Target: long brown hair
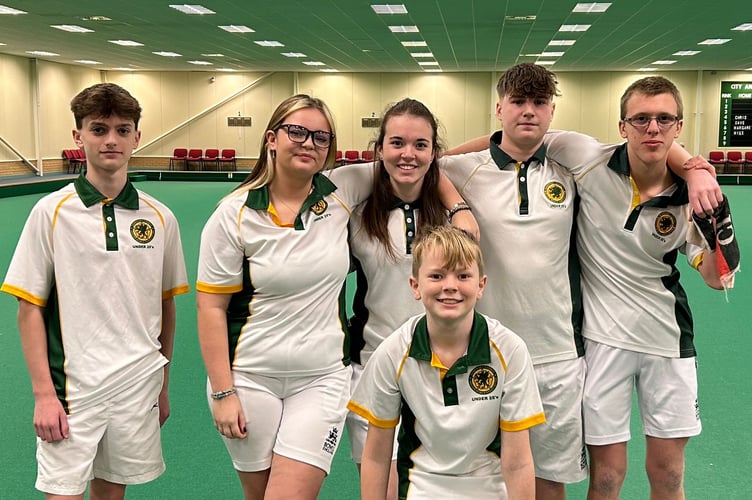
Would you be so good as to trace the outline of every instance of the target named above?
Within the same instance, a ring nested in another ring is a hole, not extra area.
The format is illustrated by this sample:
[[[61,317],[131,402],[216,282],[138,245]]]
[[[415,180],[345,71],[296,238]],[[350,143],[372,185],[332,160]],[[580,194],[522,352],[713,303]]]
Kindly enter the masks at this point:
[[[424,118],[432,127],[432,145],[434,158],[423,180],[420,196],[422,203],[420,211],[420,222],[418,233],[421,234],[422,228],[446,224],[446,211],[438,196],[439,170],[437,159],[444,148],[438,136],[438,126],[436,118],[424,104],[414,99],[406,98],[389,107],[382,116],[378,137],[374,142],[374,157],[378,158],[386,136],[386,125],[393,116],[408,115]],[[395,260],[396,256],[388,230],[388,220],[392,205],[393,193],[389,175],[381,160],[377,159],[374,164],[375,172],[372,193],[365,204],[363,212],[363,226],[367,235],[381,243],[390,258]]]

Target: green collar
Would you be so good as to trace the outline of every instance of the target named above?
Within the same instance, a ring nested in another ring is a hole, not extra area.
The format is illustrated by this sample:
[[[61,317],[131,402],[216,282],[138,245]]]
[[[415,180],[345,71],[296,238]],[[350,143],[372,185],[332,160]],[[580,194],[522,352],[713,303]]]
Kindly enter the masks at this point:
[[[501,169],[510,163],[516,163],[520,161],[528,164],[532,158],[536,160],[543,165],[546,155],[546,145],[542,144],[531,157],[523,160],[514,159],[501,149],[500,147],[502,136],[502,131],[497,131],[490,137],[490,152],[492,157],[499,168]]]
[[[469,344],[467,354],[456,361],[447,374],[448,375],[467,372],[468,366],[472,366],[484,364],[489,364],[491,360],[487,322],[483,316],[475,311],[471,331]],[[427,324],[426,316],[423,316],[416,324],[410,349],[409,356],[415,359],[430,362],[432,358],[432,354]]]
[[[671,171],[670,172],[678,188],[669,196],[657,196],[642,205],[662,207],[683,205],[689,202],[687,185],[685,181],[677,176]],[[623,176],[630,177],[630,167],[627,149],[627,142],[616,148],[607,165],[613,171]]]
[[[319,203],[325,204],[324,197],[335,191],[337,187],[329,178],[320,173],[313,175],[312,184],[312,190],[304,202],[295,220],[295,229],[300,230],[304,229],[300,215]],[[267,210],[270,203],[269,185],[265,185],[256,189],[250,190],[248,193],[245,205],[254,210]]]
[[[75,189],[79,197],[87,208],[95,204],[110,199],[99,192],[85,177],[83,173],[75,179],[74,184]],[[109,201],[115,204],[127,209],[135,210],[139,208],[139,199],[137,190],[130,181],[127,181],[124,187],[117,197]]]

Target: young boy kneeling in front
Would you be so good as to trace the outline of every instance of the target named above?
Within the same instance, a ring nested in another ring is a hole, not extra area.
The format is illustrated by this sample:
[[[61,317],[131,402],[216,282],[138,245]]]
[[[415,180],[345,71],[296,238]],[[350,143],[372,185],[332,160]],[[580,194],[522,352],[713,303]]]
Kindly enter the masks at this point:
[[[397,463],[400,499],[431,499],[443,497],[483,499],[534,499],[534,470],[527,429],[545,421],[529,354],[522,339],[498,322],[475,311],[475,302],[481,298],[486,281],[480,248],[471,236],[452,226],[440,226],[426,233],[413,247],[413,267],[410,282],[415,298],[423,302],[426,314],[413,317],[378,346],[347,408],[370,421],[362,462],[362,500],[385,499],[395,428],[401,417]]]

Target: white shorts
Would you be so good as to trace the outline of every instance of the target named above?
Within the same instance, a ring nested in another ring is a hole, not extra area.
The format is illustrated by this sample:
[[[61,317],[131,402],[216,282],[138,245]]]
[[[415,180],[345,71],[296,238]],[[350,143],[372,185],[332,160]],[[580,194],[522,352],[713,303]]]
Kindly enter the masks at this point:
[[[584,357],[542,364],[534,366],[537,383],[547,422],[529,429],[531,447],[534,460],[536,477],[561,483],[575,483],[586,479],[588,472],[583,432],[582,400],[587,368]]]
[[[273,453],[321,468],[328,474],[343,431],[350,391],[351,367],[344,367],[340,370],[326,375],[303,377],[268,377],[249,373],[233,372],[234,383],[247,421],[247,437],[243,439],[223,439],[232,459],[235,469],[239,471],[254,472],[268,469],[271,465]],[[207,397],[211,408],[210,387],[207,381]]]
[[[586,340],[585,347],[588,366],[583,403],[586,444],[605,445],[629,441],[633,392],[636,388],[644,435],[659,438],[682,438],[700,435],[701,429],[697,391],[696,358],[669,358],[621,349]]]
[[[351,447],[351,456],[353,461],[357,464],[362,463],[362,456],[369,424],[368,421],[357,414],[352,412],[348,412],[346,420],[346,424]],[[361,364],[355,363],[351,364],[353,370],[352,375],[351,396],[355,390],[365,368]],[[395,435],[392,460],[397,460],[397,455],[398,445],[397,438],[399,430],[399,423],[395,429],[394,437]]]
[[[165,469],[162,455],[158,400],[163,380],[162,369],[97,405],[73,411],[68,417],[70,431],[69,438],[55,443],[49,443],[37,438],[37,451],[38,473],[35,487],[42,492],[58,495],[81,495],[91,479],[96,478],[119,484],[142,484],[159,477]]]

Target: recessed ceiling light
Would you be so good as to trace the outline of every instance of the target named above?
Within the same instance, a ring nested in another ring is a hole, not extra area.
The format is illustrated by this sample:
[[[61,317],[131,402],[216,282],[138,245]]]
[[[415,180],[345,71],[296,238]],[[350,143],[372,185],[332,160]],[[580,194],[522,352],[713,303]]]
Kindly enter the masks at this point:
[[[199,60],[195,60],[191,61],[187,61],[188,63],[196,65],[213,65],[213,63],[207,61]]]
[[[218,53],[211,53],[207,54],[200,54],[204,57],[224,57],[224,54]]]
[[[676,60],[656,60],[658,61],[654,61],[650,64],[661,65],[669,65],[673,64],[677,62]]]
[[[165,57],[182,57],[182,55],[178,53],[167,51],[156,51],[151,53],[153,53],[153,54]]]
[[[284,56],[292,58],[303,58],[307,57],[307,55],[303,53],[293,52],[286,52],[280,54]]]
[[[611,5],[611,3],[577,3],[571,12],[576,13],[601,13],[606,11]]]
[[[434,57],[432,52],[411,52],[410,55],[415,58],[416,58]]]
[[[703,41],[698,43],[698,45],[719,45],[724,44],[732,40],[730,39],[707,39]]]
[[[745,69],[745,71],[752,71],[752,67],[750,68]]]
[[[53,52],[43,51],[25,51],[28,53],[33,55],[46,56],[59,56],[59,54]]]
[[[168,6],[179,11],[186,14],[194,15],[215,14],[215,12],[201,5],[177,4]]]
[[[424,72],[433,72],[437,73],[442,72],[444,71],[440,68],[426,68],[425,67]]]
[[[233,33],[252,33],[256,31],[249,27],[245,26],[227,25],[222,26],[217,26],[226,31]]]
[[[405,6],[401,4],[397,5],[396,4],[392,5],[371,5],[371,7],[376,14],[407,14],[407,10]]]
[[[679,51],[672,54],[672,55],[679,56],[690,56],[695,55],[701,52],[701,51],[686,50],[684,51]]]
[[[216,71],[227,72],[233,72],[237,71],[237,70],[230,68],[217,68]]]
[[[587,31],[590,27],[592,25],[580,25],[577,24],[573,25],[562,25],[559,29],[559,31],[566,32],[582,32]]]
[[[19,10],[9,7],[1,5],[0,6],[0,15],[4,15],[5,14],[9,15],[26,14],[27,12]]]
[[[85,33],[94,32],[94,30],[79,26],[75,25],[50,25],[50,27],[64,31],[78,33]]]
[[[100,21],[111,21],[111,18],[104,16],[96,15],[94,16],[90,16],[81,18],[81,20],[86,21],[95,21],[93,22]]]
[[[324,68],[319,71],[325,72],[329,72],[331,73],[335,72],[339,72],[339,70],[332,68]]]
[[[657,68],[651,67],[645,67],[641,68],[638,68],[637,71],[644,72],[652,72],[657,70]]]
[[[537,17],[534,15],[520,15],[518,16],[505,16],[504,20],[507,21],[535,21]]]
[[[390,31],[394,33],[415,33],[419,32],[419,30],[417,26],[411,25],[413,26],[389,26]]]
[[[417,63],[421,66],[439,66],[439,63],[435,61],[422,61]]]
[[[545,66],[554,65],[555,63],[555,61],[535,61],[535,64]]]
[[[81,63],[79,64],[94,65],[98,65],[103,63],[97,61],[91,60],[76,60],[73,62]]]
[[[135,69],[134,68],[124,67],[115,67],[117,68],[113,68],[113,70],[126,71],[135,71]]]
[[[577,40],[551,40],[548,44],[548,45],[553,46],[571,46],[575,44]]]
[[[284,47],[284,44],[283,44],[278,41],[263,40],[253,42],[261,46],[268,47]]]
[[[748,31],[752,30],[752,23],[745,23],[730,29],[732,30],[743,31]]]
[[[4,46],[7,44],[0,42],[0,46]]]
[[[562,56],[566,53],[562,51],[553,51],[549,52],[543,52],[539,55],[542,57],[560,57]]]
[[[143,46],[143,44],[139,42],[128,40],[109,40],[109,42],[115,44],[123,46]]]
[[[303,63],[304,65],[315,66],[324,66],[325,64],[325,63],[318,61],[304,61]]]
[[[426,47],[427,45],[428,44],[424,41],[404,41],[400,43],[405,47]]]

